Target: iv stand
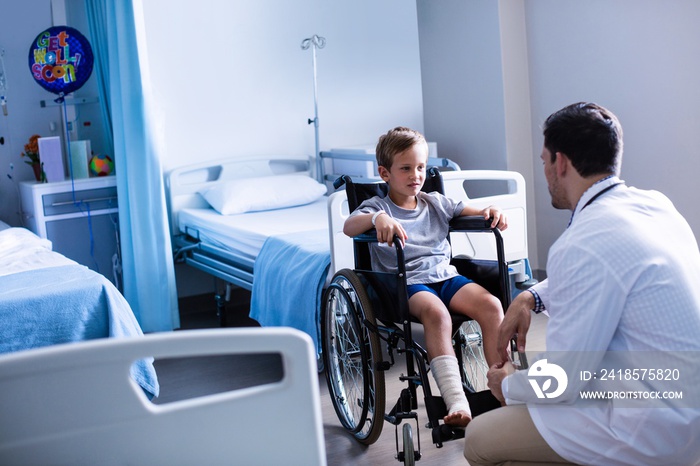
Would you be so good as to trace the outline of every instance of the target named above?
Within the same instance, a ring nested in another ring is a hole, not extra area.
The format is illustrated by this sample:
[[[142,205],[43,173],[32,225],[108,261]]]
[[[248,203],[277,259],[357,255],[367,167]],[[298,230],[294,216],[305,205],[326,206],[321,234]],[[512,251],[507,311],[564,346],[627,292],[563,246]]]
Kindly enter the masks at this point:
[[[312,48],[313,78],[314,90],[314,119],[308,119],[308,124],[314,124],[315,136],[316,177],[319,182],[323,183],[322,176],[323,171],[322,166],[323,161],[320,156],[319,137],[319,127],[317,95],[317,78],[316,55],[316,49],[321,49],[325,47],[326,43],[326,39],[317,35],[314,35],[310,38],[304,39],[301,44],[302,51]]]

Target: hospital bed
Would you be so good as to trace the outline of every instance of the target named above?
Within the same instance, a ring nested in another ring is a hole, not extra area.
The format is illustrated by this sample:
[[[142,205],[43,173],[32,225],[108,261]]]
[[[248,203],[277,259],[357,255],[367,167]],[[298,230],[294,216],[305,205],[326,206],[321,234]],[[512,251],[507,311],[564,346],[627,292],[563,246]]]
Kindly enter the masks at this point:
[[[308,333],[320,351],[319,314],[323,288],[336,271],[353,266],[352,240],[342,233],[342,226],[348,214],[347,202],[343,190],[325,196],[308,181],[298,187],[288,184],[290,175],[313,179],[311,159],[303,157],[280,156],[230,159],[199,163],[175,169],[168,174],[166,181],[175,261],[199,269],[230,284],[252,291],[251,316],[263,326],[290,326]],[[513,171],[463,171],[446,159],[431,158],[428,163],[450,170],[444,172],[446,194],[476,206],[499,205],[509,217],[510,227],[503,233],[513,284],[529,281],[531,276],[527,255],[525,187],[523,177]],[[495,249],[488,239],[456,234],[452,240],[456,254],[491,261]],[[342,157],[365,164],[374,160],[373,155],[322,153],[323,158]],[[308,196],[295,203],[289,200],[297,191]],[[336,175],[323,173],[318,179],[331,180]],[[257,203],[256,208],[245,210],[249,203]],[[474,189],[465,186],[474,183]]]
[[[12,353],[42,347],[109,337],[141,337],[143,333],[129,305],[112,283],[103,276],[51,250],[51,242],[38,236],[25,228],[13,228],[0,221],[0,323],[0,353]],[[151,358],[134,362],[130,374],[150,397],[158,396],[159,386]]]
[[[43,348],[0,356],[0,464],[124,465],[131,464],[154,465],[270,465],[291,464],[324,466],[326,462],[319,389],[312,343],[307,335],[292,329],[271,328],[193,330],[150,334],[138,339],[106,339]],[[148,356],[164,359],[234,355],[249,358],[269,354],[280,355],[282,367],[280,378],[162,404],[153,404],[126,375],[131,361]]]
[[[318,348],[317,311],[320,307],[320,292],[326,280],[330,263],[327,213],[327,188],[312,177],[310,159],[301,157],[251,157],[194,164],[173,170],[166,179],[175,261],[199,269],[232,285],[251,291],[251,317],[264,326],[289,326],[307,332]],[[224,317],[223,298],[217,297],[220,318]]]

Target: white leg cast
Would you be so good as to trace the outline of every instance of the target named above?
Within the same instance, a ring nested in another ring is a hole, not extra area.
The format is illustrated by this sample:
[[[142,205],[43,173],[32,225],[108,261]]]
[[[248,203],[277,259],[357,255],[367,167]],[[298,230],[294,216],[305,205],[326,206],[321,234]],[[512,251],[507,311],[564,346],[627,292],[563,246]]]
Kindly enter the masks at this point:
[[[449,414],[459,411],[464,411],[471,415],[470,408],[463,389],[459,371],[458,362],[456,356],[444,355],[433,358],[429,365],[441,395],[446,404]]]

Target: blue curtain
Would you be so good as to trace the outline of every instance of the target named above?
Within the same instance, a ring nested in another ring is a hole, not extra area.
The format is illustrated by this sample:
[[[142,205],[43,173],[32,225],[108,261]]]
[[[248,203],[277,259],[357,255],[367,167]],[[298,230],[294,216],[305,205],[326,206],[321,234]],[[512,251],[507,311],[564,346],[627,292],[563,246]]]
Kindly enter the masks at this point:
[[[143,39],[142,31],[138,31],[135,10],[140,11],[140,4],[129,0],[86,0],[88,19],[96,53],[103,55],[98,59],[106,64],[105,77],[106,89],[104,103],[111,118],[118,192],[123,274],[123,293],[133,310],[144,332],[167,331],[179,327],[179,314],[167,214],[162,168],[153,129],[154,123],[149,104],[151,99],[147,67],[139,60],[139,35]],[[91,31],[103,31],[94,36]]]

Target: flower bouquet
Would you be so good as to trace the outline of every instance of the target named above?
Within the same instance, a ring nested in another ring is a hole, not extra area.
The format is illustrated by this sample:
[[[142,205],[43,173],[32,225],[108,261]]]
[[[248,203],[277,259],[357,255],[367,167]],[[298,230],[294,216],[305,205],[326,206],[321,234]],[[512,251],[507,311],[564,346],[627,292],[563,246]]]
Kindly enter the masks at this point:
[[[38,140],[41,136],[35,134],[30,137],[28,143],[24,147],[24,151],[21,155],[22,157],[26,157],[30,160],[25,160],[25,162],[32,167],[37,182],[46,182],[46,176],[43,170],[39,155]]]

